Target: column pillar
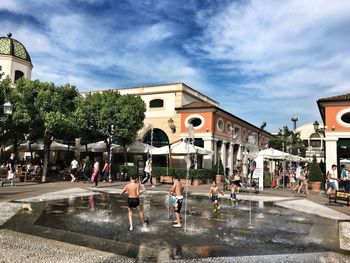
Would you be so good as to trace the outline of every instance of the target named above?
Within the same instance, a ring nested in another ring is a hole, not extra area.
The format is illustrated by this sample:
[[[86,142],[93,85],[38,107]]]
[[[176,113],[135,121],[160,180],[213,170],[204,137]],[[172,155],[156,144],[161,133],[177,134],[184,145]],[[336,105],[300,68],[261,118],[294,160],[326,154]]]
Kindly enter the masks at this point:
[[[203,168],[206,168],[211,169],[215,164],[215,160],[213,160],[213,157],[216,158],[216,155],[214,147],[215,141],[210,139],[211,140],[204,140],[204,148],[210,150],[214,151],[213,155],[204,155],[203,158]]]
[[[233,169],[234,153],[234,145],[233,143],[229,143],[229,162],[230,174],[228,175],[232,176],[233,174]]]
[[[337,151],[337,138],[326,139],[326,157],[325,155],[326,161],[326,171],[327,171],[331,170],[331,166],[334,164],[337,164],[337,158],[338,160]]]
[[[225,168],[227,167],[226,148],[226,143],[227,143],[226,141],[222,141],[221,150],[221,158],[224,169],[224,175],[225,173]]]

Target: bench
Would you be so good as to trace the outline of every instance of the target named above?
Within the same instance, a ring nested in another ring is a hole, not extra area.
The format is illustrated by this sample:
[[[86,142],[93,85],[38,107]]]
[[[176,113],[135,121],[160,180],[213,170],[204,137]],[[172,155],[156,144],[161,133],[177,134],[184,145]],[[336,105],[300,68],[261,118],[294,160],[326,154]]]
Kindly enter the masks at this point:
[[[341,201],[345,201],[347,205],[348,206],[349,206],[350,198],[350,193],[348,192],[340,191],[336,191],[335,194],[333,194],[329,195],[329,203],[331,203],[333,199],[335,204],[336,202],[337,204],[337,200]]]

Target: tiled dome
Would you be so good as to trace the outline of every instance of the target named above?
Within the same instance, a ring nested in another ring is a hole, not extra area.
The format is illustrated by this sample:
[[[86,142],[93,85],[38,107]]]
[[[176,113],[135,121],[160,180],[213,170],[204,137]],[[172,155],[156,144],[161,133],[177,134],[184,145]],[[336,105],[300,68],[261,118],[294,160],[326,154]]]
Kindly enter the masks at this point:
[[[18,41],[12,38],[12,34],[8,32],[7,37],[0,37],[0,54],[13,56],[22,59],[31,63],[31,59],[25,47]]]

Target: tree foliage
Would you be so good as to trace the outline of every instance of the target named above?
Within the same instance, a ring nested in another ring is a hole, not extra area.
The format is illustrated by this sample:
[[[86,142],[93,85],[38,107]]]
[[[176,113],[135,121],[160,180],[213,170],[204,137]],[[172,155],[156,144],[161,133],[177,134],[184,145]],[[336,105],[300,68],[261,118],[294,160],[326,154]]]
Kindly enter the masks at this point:
[[[322,181],[324,176],[323,175],[322,171],[318,163],[315,155],[313,155],[313,159],[310,165],[309,180],[312,182],[320,182]]]
[[[30,141],[44,140],[44,164],[42,181],[45,183],[50,152],[50,146],[54,138],[65,140],[74,138],[77,133],[75,115],[73,114],[76,108],[76,100],[79,94],[75,87],[68,84],[63,86],[56,86],[52,83],[41,82],[37,80],[32,81],[23,79],[16,82],[15,90],[12,93],[12,99],[14,107],[13,122],[17,127],[14,131],[25,133]],[[19,126],[23,127],[26,131],[19,129]]]
[[[276,139],[272,140],[269,141],[269,147],[277,149],[281,151],[284,151],[292,154],[297,155],[304,157],[305,157],[306,148],[303,144],[301,139],[300,138],[300,134],[298,131],[297,133],[291,130],[289,130],[288,126],[284,126],[281,130],[280,128]]]
[[[142,128],[145,115],[146,107],[144,102],[140,97],[132,95],[124,95],[122,96],[116,91],[109,90],[87,95],[79,99],[78,107],[76,113],[77,118],[79,121],[80,133],[83,140],[87,142],[103,140],[106,143],[108,155],[111,154],[109,150],[112,142],[125,146],[134,142],[137,134],[138,130]]]

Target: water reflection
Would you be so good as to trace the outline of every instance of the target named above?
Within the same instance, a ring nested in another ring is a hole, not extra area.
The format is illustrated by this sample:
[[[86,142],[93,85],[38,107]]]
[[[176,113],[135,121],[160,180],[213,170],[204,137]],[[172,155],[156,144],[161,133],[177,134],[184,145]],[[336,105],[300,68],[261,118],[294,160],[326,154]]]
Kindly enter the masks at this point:
[[[175,259],[216,256],[241,255],[261,253],[272,254],[286,252],[313,251],[324,251],[329,246],[337,246],[335,239],[336,231],[331,231],[334,223],[308,214],[282,208],[278,208],[269,203],[240,201],[238,206],[233,207],[229,201],[223,201],[221,210],[215,213],[211,212],[211,202],[205,197],[189,196],[186,232],[172,228],[173,218],[169,216],[169,200],[162,194],[152,194],[144,195],[141,199],[146,216],[150,221],[150,226],[142,227],[136,212],[134,220],[136,228],[131,234],[128,230],[128,224],[126,198],[118,195],[104,193],[100,195],[92,194],[86,197],[74,199],[68,199],[67,201],[49,205],[37,221],[38,225],[84,234],[104,240],[108,239],[125,244],[120,249],[113,247],[112,253],[137,255],[148,262],[152,262],[157,256],[151,256],[147,249],[151,249],[155,253],[161,253],[160,250],[164,250],[169,257]],[[79,239],[70,238],[67,242],[80,243]],[[323,232],[310,231],[312,227],[319,227]],[[330,242],[319,242],[328,239],[331,234],[332,238]],[[298,246],[289,246],[292,244],[298,244]],[[124,251],[128,246],[128,252]]]

